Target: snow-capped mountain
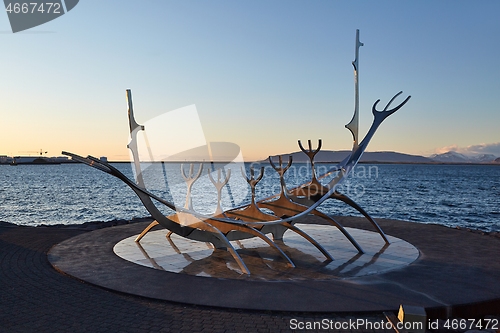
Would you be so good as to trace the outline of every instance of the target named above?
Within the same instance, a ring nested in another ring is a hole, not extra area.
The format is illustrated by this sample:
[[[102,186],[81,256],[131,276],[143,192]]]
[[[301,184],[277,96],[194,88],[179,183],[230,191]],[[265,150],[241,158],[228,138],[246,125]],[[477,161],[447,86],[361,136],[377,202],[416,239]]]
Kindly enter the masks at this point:
[[[462,154],[452,151],[448,151],[448,152],[440,154],[435,154],[430,156],[430,158],[437,162],[454,163],[469,163],[469,158]]]
[[[435,154],[429,157],[434,161],[444,163],[490,163],[496,160],[496,156],[489,154],[484,154],[476,156],[469,156],[456,152],[452,151],[448,151],[448,152],[440,154]]]
[[[496,158],[497,157],[491,154],[483,154],[472,158],[476,161],[480,163],[489,163],[495,161]]]

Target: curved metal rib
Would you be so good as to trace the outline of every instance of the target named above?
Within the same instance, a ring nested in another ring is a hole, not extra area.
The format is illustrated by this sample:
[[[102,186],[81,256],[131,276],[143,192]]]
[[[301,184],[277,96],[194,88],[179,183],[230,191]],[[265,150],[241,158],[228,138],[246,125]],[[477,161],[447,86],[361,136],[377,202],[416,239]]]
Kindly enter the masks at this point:
[[[229,241],[218,229],[212,226],[211,226],[214,233],[217,238],[226,244],[227,248],[225,249],[230,252],[230,253],[238,264],[240,268],[245,274],[250,275],[250,271],[242,259]]]
[[[332,225],[338,228],[341,232],[351,243],[358,251],[361,255],[365,253],[361,246],[357,243],[350,233],[337,221],[333,218],[317,210],[314,210],[313,213],[315,215],[321,217],[331,224]]]
[[[385,242],[386,244],[390,244],[390,242],[381,228],[375,220],[360,206],[353,200],[346,195],[338,192],[334,192],[331,197],[335,199],[339,200],[347,204],[361,213],[376,229]]]
[[[289,266],[293,268],[296,267],[292,260],[291,260],[277,244],[270,239],[264,234],[255,228],[254,228],[250,226],[245,226],[247,230],[243,230],[241,231],[246,232],[255,236],[258,237],[263,240],[270,246],[276,249],[285,260],[287,261]]]
[[[155,220],[149,224],[140,234],[136,237],[135,242],[139,243],[142,238],[154,227],[158,225],[159,223],[159,222]]]
[[[321,245],[310,236],[306,233],[297,227],[289,223],[283,221],[282,225],[291,230],[295,232],[307,240],[316,247],[319,251],[323,253],[328,260],[333,261],[334,259]]]
[[[284,176],[285,173],[291,165],[292,161],[292,156],[289,157],[289,161],[286,167],[283,167],[282,162],[282,157],[279,155],[279,168],[275,165],[269,156],[269,160],[272,166],[279,174],[281,187],[278,199],[271,201],[260,201],[258,206],[267,208],[274,212],[278,217],[292,216],[304,211],[309,207],[295,202],[288,197]],[[327,215],[317,210],[312,210],[311,214],[318,216],[328,221],[332,225],[338,228],[342,233],[360,253],[364,253],[363,249],[360,246],[343,226],[334,219]],[[281,234],[276,238],[280,239],[284,236]]]

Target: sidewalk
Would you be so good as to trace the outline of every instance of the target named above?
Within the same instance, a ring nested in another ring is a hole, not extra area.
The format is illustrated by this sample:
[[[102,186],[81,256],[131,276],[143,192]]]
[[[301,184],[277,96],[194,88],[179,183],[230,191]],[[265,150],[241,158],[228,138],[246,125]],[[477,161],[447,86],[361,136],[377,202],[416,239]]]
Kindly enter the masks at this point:
[[[322,328],[327,328],[344,323],[341,329],[319,330],[323,332],[395,332],[391,329],[375,329],[381,325],[367,325],[365,320],[374,323],[387,322],[382,313],[354,314],[316,313],[291,313],[243,310],[234,310],[190,305],[144,298],[107,290],[78,280],[58,272],[52,267],[47,258],[47,252],[55,245],[69,238],[89,232],[81,228],[35,227],[23,227],[0,223],[0,332],[204,332],[291,332],[293,328],[307,327],[315,323]],[[456,247],[463,250],[462,258],[473,274],[472,259],[479,268],[499,264],[485,261],[484,242],[474,242],[475,246],[466,246],[462,244],[466,239],[492,236],[475,236],[465,231],[454,231]],[[397,222],[381,221],[387,229],[413,237],[416,244],[424,236],[415,233],[412,228]],[[360,227],[366,223],[360,219],[348,218],[340,222],[347,226]],[[488,247],[488,252],[497,253],[499,242],[495,240],[493,249]],[[498,301],[491,306],[492,314],[498,315]],[[447,228],[436,227],[436,238],[440,232],[448,234]],[[354,329],[353,322],[363,323]],[[439,248],[443,251],[459,251],[450,249]],[[451,280],[455,277],[448,275]]]
[[[382,314],[371,314],[367,316],[340,316],[333,314],[274,313],[231,310],[193,306],[153,300],[113,292],[84,283],[55,271],[47,260],[46,253],[54,245],[68,238],[86,232],[81,230],[73,230],[65,228],[47,228],[11,227],[1,225],[0,230],[0,332],[156,332],[291,332],[291,321],[296,318],[295,327],[315,321],[349,322],[357,319],[366,318],[374,322],[386,321]],[[391,330],[359,330],[365,332],[395,332]],[[348,329],[341,332],[352,331]]]

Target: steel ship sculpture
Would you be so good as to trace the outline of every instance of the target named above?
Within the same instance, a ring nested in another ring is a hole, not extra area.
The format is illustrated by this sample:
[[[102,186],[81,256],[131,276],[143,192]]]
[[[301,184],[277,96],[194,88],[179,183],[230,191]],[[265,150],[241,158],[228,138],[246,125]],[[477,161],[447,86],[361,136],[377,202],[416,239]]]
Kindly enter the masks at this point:
[[[195,165],[191,163],[187,175],[182,164],[180,173],[186,184],[187,190],[184,207],[182,207],[148,190],[144,181],[137,141],[138,133],[147,129],[135,121],[131,90],[126,91],[130,132],[130,142],[128,146],[132,155],[135,172],[135,180],[130,179],[112,165],[106,162],[91,156],[84,157],[68,152],[62,152],[76,161],[86,164],[121,180],[134,191],[154,220],[136,239],[138,243],[154,227],[159,225],[168,230],[167,238],[174,234],[193,240],[211,243],[215,249],[228,250],[244,274],[252,273],[230,242],[255,237],[260,238],[276,251],[290,267],[295,267],[294,263],[279,246],[287,230],[296,233],[313,245],[330,261],[335,259],[318,242],[295,225],[298,218],[311,214],[318,216],[339,230],[359,252],[363,254],[363,249],[342,225],[330,216],[316,209],[329,199],[342,201],[360,212],[374,227],[388,245],[387,237],[374,219],[351,198],[337,190],[338,185],[342,183],[357,164],[373,136],[384,120],[405,105],[411,96],[406,97],[397,107],[390,108],[391,104],[402,92],[397,93],[381,111],[377,109],[380,99],[372,105],[373,122],[362,141],[359,136],[359,48],[364,45],[359,41],[359,29],[356,36],[354,68],[355,96],[354,115],[346,127],[353,135],[353,146],[350,155],[324,174],[317,176],[314,165],[314,157],[321,150],[322,140],[318,140],[318,145],[314,150],[309,139],[307,149],[298,141],[299,147],[309,158],[312,177],[310,181],[292,189],[288,189],[285,180],[285,175],[293,163],[291,156],[285,164],[280,156],[277,164],[269,157],[269,164],[279,174],[280,192],[264,199],[256,199],[256,187],[264,175],[264,168],[260,168],[258,176],[252,165],[248,175],[246,169],[242,168],[241,172],[251,191],[250,203],[224,210],[221,205],[222,191],[231,177],[231,168],[226,172],[218,168],[215,179],[209,169],[208,176],[217,192],[217,204],[214,214],[202,214],[194,209],[192,203],[192,189],[203,172],[203,163],[195,170]],[[167,215],[161,212],[160,208],[168,207],[173,213]],[[327,184],[322,184],[321,180],[327,177],[333,177]]]

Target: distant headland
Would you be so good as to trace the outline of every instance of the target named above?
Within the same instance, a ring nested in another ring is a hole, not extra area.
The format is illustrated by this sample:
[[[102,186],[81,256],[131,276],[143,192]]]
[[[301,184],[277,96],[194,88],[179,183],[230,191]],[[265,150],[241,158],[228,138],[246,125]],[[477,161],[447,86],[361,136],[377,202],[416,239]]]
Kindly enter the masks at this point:
[[[493,155],[487,154],[471,157],[451,151],[443,154],[437,154],[427,157],[390,151],[380,151],[376,152],[365,152],[361,158],[360,163],[383,163],[406,164],[500,164],[500,159]],[[328,151],[320,151],[315,157],[315,162],[322,163],[336,163],[341,161],[348,156],[351,152],[346,150],[338,151]],[[295,163],[308,162],[309,160],[307,156],[301,152],[294,152],[290,154],[285,154],[285,156],[291,155]]]

